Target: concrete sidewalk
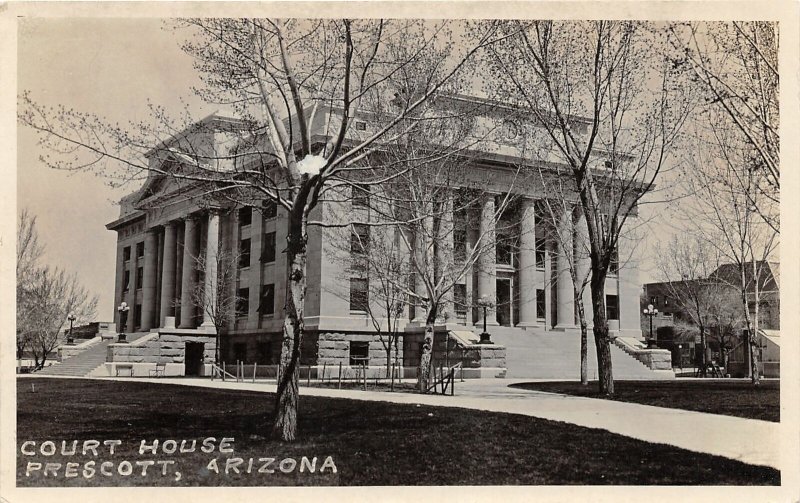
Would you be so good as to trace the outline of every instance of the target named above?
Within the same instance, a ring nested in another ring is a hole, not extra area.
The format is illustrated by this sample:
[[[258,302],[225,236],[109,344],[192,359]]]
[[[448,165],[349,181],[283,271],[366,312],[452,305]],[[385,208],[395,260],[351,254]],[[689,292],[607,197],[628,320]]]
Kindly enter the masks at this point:
[[[517,414],[564,422],[586,427],[603,429],[614,433],[649,442],[667,444],[692,451],[722,456],[750,464],[767,466],[780,469],[779,423],[614,401],[570,396],[507,387],[513,383],[531,381],[518,379],[476,379],[457,383],[456,396],[424,395],[410,393],[327,389],[301,386],[301,395],[436,406],[445,406]],[[240,383],[207,379],[167,378],[152,379],[140,378],[112,378],[117,380],[267,392],[275,392],[277,385],[273,382]]]

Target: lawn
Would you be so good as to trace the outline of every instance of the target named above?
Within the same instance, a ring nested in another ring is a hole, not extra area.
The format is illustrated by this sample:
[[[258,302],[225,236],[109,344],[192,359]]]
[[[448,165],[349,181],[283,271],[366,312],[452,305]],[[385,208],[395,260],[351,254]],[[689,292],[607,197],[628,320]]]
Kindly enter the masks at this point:
[[[572,484],[779,485],[781,473],[771,468],[754,466],[716,456],[694,453],[670,446],[644,442],[604,431],[524,416],[462,409],[301,396],[299,425],[300,439],[289,446],[266,438],[273,394],[201,388],[142,382],[21,378],[18,382],[18,423],[17,480],[20,486],[112,486],[119,485],[186,486],[339,485]],[[138,453],[142,439],[149,445],[158,438],[166,449],[165,440],[197,440],[196,452],[166,454]],[[76,455],[41,455],[49,452],[48,439],[61,448],[61,441],[79,441]],[[29,463],[60,463],[59,470],[44,477],[39,469],[24,476]],[[96,458],[91,450],[81,455],[84,440],[97,440],[100,444]],[[224,470],[228,459],[241,458],[237,473]],[[234,453],[220,453],[222,437],[229,437]],[[213,452],[199,452],[202,440],[209,437]],[[301,457],[318,458],[313,474]],[[337,469],[322,470],[323,461],[329,456]],[[112,455],[103,440],[120,441]],[[138,463],[155,462],[144,477]],[[95,461],[93,477],[83,470],[89,461]],[[275,460],[265,467],[275,473],[258,473],[270,457]],[[72,477],[67,478],[64,468],[67,462],[72,464]],[[108,475],[99,473],[102,462]]]
[[[763,380],[759,386],[755,386],[744,380],[710,380],[698,379],[689,381],[615,381],[615,394],[612,398],[598,394],[598,383],[594,381],[585,386],[577,382],[549,382],[519,383],[511,386],[532,390],[595,398],[606,398],[626,402],[725,415],[776,422],[780,422],[780,380]]]

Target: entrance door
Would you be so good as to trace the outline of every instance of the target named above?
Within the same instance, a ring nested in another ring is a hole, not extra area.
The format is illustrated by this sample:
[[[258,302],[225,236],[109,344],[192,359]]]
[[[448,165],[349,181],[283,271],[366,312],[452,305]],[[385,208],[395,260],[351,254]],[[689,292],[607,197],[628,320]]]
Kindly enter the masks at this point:
[[[512,319],[511,314],[512,310],[511,279],[507,278],[498,278],[496,281],[496,285],[497,307],[496,305],[497,320],[500,326],[512,326]]]
[[[204,343],[192,342],[186,342],[185,347],[185,376],[200,376],[203,363]]]

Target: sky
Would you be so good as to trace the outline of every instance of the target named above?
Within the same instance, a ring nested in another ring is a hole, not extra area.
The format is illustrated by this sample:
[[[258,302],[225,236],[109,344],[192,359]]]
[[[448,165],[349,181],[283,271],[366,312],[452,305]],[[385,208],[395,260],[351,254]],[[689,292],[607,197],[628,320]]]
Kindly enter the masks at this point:
[[[142,19],[40,19],[23,20],[19,23],[18,62],[18,93],[28,90],[36,101],[46,105],[62,104],[77,110],[94,112],[111,120],[121,122],[147,118],[147,99],[174,109],[181,96],[199,110],[198,102],[191,94],[190,85],[197,83],[190,59],[181,51],[172,32],[162,29],[162,21]],[[135,190],[136,186],[113,189],[107,186],[107,180],[85,172],[68,173],[47,168],[38,158],[43,152],[31,130],[20,127],[18,131],[18,209],[26,208],[36,216],[40,239],[46,248],[42,262],[76,272],[85,288],[99,296],[97,321],[113,321],[116,233],[105,229],[106,224],[119,217],[119,198]]]
[[[191,59],[180,50],[176,34],[159,19],[111,18],[38,19],[20,20],[18,46],[18,94],[28,90],[34,100],[47,106],[61,104],[80,111],[93,112],[115,123],[148,119],[148,100],[176,114],[180,112],[181,99],[187,103],[195,116],[204,117],[215,107],[204,106],[191,92],[191,86],[199,84]],[[36,136],[27,128],[18,128],[18,209],[26,208],[36,216],[40,238],[45,246],[44,262],[77,273],[83,285],[99,297],[97,321],[113,320],[116,233],[105,229],[105,225],[119,217],[118,201],[121,197],[137,189],[136,185],[113,189],[107,185],[107,180],[85,172],[68,173],[47,168],[38,158],[44,151],[36,142]],[[643,208],[643,220],[647,220],[647,239],[639,251],[646,258],[658,241],[668,239],[675,231],[663,223],[666,218],[658,218],[666,209],[651,205]],[[658,278],[650,261],[644,259],[640,280],[647,282]]]

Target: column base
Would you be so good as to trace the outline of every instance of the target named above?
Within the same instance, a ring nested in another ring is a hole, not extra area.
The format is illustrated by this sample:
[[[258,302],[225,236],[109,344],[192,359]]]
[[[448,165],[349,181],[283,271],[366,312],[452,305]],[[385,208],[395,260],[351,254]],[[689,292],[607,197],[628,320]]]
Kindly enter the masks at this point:
[[[574,324],[558,324],[552,329],[555,330],[560,331],[579,330],[578,326]]]
[[[538,321],[536,322],[520,322],[515,325],[515,327],[520,328],[544,328],[545,326],[545,322],[543,321]]]
[[[487,319],[486,323],[487,327],[493,327],[500,326],[500,324],[495,320],[497,319]],[[482,328],[483,324],[483,319],[480,319],[474,323],[473,326],[477,328]]]

